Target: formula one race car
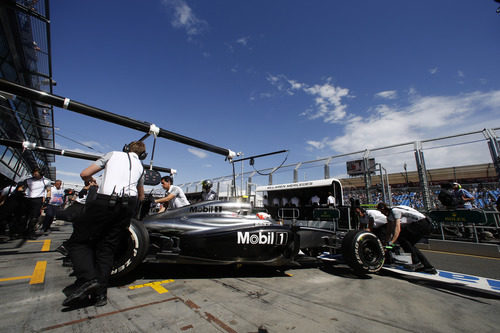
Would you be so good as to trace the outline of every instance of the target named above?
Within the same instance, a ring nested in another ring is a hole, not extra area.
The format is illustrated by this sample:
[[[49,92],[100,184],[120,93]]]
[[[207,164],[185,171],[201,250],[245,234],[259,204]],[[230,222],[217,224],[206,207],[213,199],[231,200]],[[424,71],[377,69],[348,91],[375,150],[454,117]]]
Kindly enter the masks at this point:
[[[133,219],[129,228],[129,232],[120,245],[112,273],[112,278],[119,278],[131,272],[142,262],[203,264],[219,265],[242,264],[277,266],[287,266],[294,265],[299,252],[313,255],[327,251],[331,254],[342,254],[345,262],[358,273],[373,273],[381,269],[384,263],[384,249],[378,237],[367,231],[355,230],[342,232],[316,228],[278,224],[266,214],[254,212],[249,203],[233,201],[206,201],[152,215],[147,215],[141,219]]]

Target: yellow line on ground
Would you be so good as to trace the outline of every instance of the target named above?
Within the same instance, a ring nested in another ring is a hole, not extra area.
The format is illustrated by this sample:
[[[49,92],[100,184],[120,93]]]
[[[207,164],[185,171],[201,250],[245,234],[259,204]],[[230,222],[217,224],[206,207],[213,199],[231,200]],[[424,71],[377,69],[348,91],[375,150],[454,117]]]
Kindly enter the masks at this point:
[[[44,282],[45,273],[47,264],[47,261],[38,261],[33,272],[33,274],[30,281],[30,284],[39,284]]]
[[[463,256],[474,257],[478,258],[496,260],[500,260],[500,258],[491,257],[485,256],[474,255],[457,253],[443,251],[429,250],[420,249],[421,251],[438,253],[452,255]]]
[[[18,277],[4,278],[0,278],[0,282],[16,280],[27,279],[31,278],[33,276],[22,276]]]
[[[43,252],[51,251],[50,250],[51,240],[49,239],[46,240],[45,239],[41,250]]]
[[[160,294],[162,294],[167,292],[169,291],[160,284],[171,283],[175,281],[171,279],[170,280],[166,280],[153,282],[139,285],[129,286],[129,290],[131,290],[146,287],[150,287],[154,290]]]

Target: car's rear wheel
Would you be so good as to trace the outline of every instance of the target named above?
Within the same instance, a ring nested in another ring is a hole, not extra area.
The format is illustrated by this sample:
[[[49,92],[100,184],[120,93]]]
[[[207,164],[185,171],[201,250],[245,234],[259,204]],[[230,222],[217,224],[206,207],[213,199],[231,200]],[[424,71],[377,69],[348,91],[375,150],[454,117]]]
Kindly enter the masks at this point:
[[[111,278],[116,279],[120,278],[126,275],[136,268],[143,260],[147,253],[149,246],[149,235],[142,222],[134,219],[132,219],[128,230],[124,232],[120,242],[115,252],[114,262],[111,274]]]
[[[374,273],[380,270],[384,264],[385,256],[385,252],[382,244],[379,238],[374,234],[370,232],[361,230],[355,230],[347,233],[342,242],[342,254],[347,264],[355,271],[362,274]]]

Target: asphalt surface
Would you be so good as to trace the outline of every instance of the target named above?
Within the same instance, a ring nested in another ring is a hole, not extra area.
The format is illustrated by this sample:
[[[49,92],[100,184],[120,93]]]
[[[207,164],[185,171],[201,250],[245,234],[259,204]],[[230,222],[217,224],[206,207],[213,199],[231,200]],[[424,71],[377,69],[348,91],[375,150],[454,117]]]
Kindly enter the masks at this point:
[[[357,276],[345,265],[305,263],[303,267],[280,270],[258,267],[232,267],[144,264],[126,279],[118,282],[108,290],[108,305],[101,307],[85,304],[75,308],[65,308],[61,304],[65,297],[61,290],[75,281],[71,267],[62,267],[62,256],[53,250],[70,235],[71,225],[63,225],[57,230],[34,241],[11,241],[0,245],[0,297],[3,307],[0,317],[0,332],[248,332],[498,332],[500,325],[500,293],[482,291],[457,285],[412,278],[384,271],[373,275]],[[488,258],[423,251],[437,268],[494,279],[500,279],[500,259]]]

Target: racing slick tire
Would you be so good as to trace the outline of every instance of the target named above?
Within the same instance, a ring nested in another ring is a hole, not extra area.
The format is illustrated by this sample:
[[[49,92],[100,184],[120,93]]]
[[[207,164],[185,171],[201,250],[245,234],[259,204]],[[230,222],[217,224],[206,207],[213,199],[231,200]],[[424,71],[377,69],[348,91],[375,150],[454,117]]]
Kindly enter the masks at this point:
[[[356,272],[361,274],[374,273],[380,270],[384,264],[385,256],[384,248],[379,238],[374,234],[370,232],[362,230],[354,230],[347,233],[342,242],[342,252],[345,262]]]
[[[149,248],[149,235],[142,222],[134,219],[133,218],[127,231],[124,231],[121,241],[116,250],[111,276],[112,279],[118,279],[126,275],[136,268],[144,260]]]

